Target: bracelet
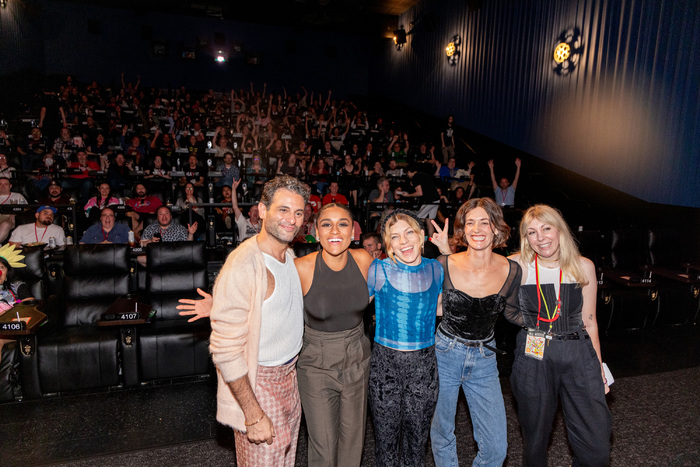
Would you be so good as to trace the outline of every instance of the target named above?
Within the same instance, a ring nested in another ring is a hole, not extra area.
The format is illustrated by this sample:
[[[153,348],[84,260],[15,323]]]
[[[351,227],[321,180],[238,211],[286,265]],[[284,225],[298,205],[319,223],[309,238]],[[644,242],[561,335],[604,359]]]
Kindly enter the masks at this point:
[[[249,427],[255,425],[261,421],[265,416],[264,413],[259,419],[251,423],[244,421],[244,425],[247,427]]]

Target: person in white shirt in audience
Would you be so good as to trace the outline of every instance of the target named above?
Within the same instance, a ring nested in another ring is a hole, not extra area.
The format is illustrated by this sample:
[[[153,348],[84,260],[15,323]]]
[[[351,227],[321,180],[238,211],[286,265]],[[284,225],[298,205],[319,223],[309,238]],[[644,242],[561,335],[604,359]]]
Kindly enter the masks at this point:
[[[37,243],[49,243],[49,238],[56,238],[56,246],[64,246],[66,238],[64,230],[59,226],[53,223],[56,212],[56,208],[45,205],[39,207],[35,214],[36,221],[32,223],[20,225],[11,233],[9,244],[19,247],[23,245]]]
[[[26,199],[21,194],[17,193],[11,192],[12,184],[8,178],[0,178],[0,205],[11,204],[28,204]],[[0,214],[0,243],[4,242],[7,238],[11,229],[15,227],[15,214]]]

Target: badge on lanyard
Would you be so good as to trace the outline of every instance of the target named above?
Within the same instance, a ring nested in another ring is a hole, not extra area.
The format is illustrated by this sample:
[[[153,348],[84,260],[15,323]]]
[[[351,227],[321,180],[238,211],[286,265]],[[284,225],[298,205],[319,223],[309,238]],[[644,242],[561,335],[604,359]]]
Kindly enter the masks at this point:
[[[528,329],[526,342],[525,345],[525,356],[542,361],[545,347],[545,333],[536,329]]]

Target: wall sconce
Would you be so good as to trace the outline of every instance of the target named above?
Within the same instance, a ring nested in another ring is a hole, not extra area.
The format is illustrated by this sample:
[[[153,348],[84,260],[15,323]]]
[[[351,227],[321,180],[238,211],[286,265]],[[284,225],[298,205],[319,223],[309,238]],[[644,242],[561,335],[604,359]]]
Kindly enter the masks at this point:
[[[459,58],[460,54],[460,49],[461,41],[459,35],[454,35],[450,40],[448,44],[445,49],[445,51],[449,64],[454,66]]]
[[[583,46],[580,32],[578,28],[572,28],[562,32],[558,39],[553,52],[552,61],[553,67],[555,72],[560,75],[567,75],[573,71],[578,63],[579,58],[583,50]]]
[[[0,0],[0,7],[5,8],[6,8],[7,4],[7,0]]]
[[[396,47],[396,50],[401,50],[403,46],[407,41],[407,34],[404,28],[402,26],[402,28],[395,30],[394,33],[393,40]]]
[[[227,61],[228,54],[224,51],[222,50],[218,50],[215,57],[215,62],[220,63],[226,63]]]

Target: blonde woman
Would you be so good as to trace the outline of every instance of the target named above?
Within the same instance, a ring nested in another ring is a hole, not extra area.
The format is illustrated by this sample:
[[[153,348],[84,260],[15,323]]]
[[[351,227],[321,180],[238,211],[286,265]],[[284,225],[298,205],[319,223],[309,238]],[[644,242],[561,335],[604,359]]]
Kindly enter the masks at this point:
[[[519,263],[523,272],[520,290],[520,315],[511,320],[524,328],[518,336],[511,381],[513,392],[518,404],[518,413],[524,440],[524,464],[528,466],[546,466],[548,444],[557,407],[561,401],[569,441],[574,454],[573,465],[600,466],[610,465],[611,415],[604,396],[609,391],[602,368],[601,352],[596,317],[596,275],[593,263],[580,255],[570,231],[559,211],[547,205],[536,205],[526,210],[520,225],[521,251],[511,258]]]
[[[368,275],[369,296],[375,296],[376,330],[370,365],[369,398],[375,430],[375,464],[383,466],[403,465],[418,466],[424,465],[431,421],[438,396],[438,372],[435,351],[435,333],[436,313],[444,276],[442,267],[437,261],[421,257],[424,238],[424,232],[416,215],[409,211],[398,209],[385,215],[382,224],[382,235],[389,258],[372,261]]]

